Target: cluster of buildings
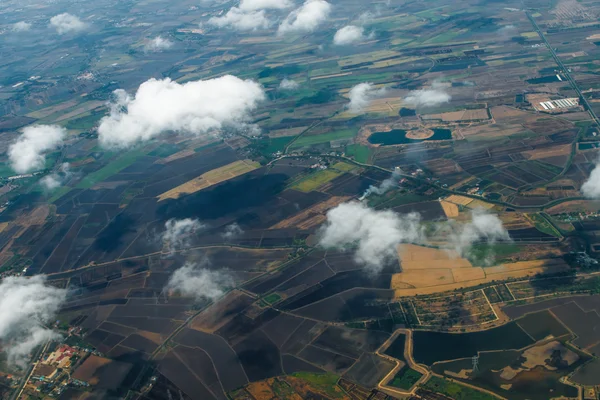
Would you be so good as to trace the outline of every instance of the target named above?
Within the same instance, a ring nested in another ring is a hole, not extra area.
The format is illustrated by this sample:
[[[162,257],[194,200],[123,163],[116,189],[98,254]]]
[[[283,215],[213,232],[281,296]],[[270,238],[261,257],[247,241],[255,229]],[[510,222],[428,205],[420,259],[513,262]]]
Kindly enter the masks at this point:
[[[551,100],[539,102],[535,108],[539,111],[549,111],[547,112],[559,111],[579,107],[579,99],[575,98],[567,98],[565,99]]]
[[[67,387],[71,386],[86,387],[91,385],[86,379],[77,379],[77,373],[81,367],[81,362],[83,359],[87,360],[91,357],[98,357],[101,355],[93,350],[80,348],[76,346],[70,346],[66,344],[60,344],[57,348],[35,365],[26,387],[27,390],[38,392],[55,397],[59,396]]]

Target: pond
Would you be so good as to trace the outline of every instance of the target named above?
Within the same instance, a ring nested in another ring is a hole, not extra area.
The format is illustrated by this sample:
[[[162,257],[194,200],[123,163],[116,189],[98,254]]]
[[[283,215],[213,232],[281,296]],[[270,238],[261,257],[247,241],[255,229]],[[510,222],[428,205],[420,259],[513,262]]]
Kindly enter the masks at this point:
[[[561,81],[558,79],[557,75],[551,75],[549,76],[543,76],[539,78],[528,79],[526,83],[533,84],[541,84],[548,83],[557,82]]]
[[[386,132],[376,132],[371,135],[368,140],[371,144],[392,145],[404,144],[419,143],[425,141],[452,140],[452,134],[451,130],[443,128],[434,128],[432,136],[426,139],[411,139],[406,136],[408,132],[406,130],[396,129]]]

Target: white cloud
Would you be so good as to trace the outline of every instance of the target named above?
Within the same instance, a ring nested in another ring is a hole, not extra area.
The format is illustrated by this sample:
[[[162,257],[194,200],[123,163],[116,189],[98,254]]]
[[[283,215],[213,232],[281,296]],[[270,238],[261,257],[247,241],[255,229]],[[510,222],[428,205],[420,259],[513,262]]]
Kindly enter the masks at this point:
[[[280,25],[278,30],[278,34],[311,32],[315,30],[319,25],[327,20],[332,7],[326,0],[307,0],[303,5],[289,14]]]
[[[228,27],[241,31],[248,31],[262,29],[267,29],[271,23],[267,17],[264,10],[256,11],[246,11],[236,7],[232,7],[223,17],[213,17],[209,19],[208,24],[221,28]]]
[[[291,7],[293,4],[288,0],[241,0],[239,7],[241,10],[248,11],[253,11],[267,9],[283,9]]]
[[[5,277],[0,284],[0,338],[1,346],[7,353],[9,362],[21,365],[25,364],[30,353],[38,346],[43,344],[48,340],[58,338],[57,334],[45,326],[52,322],[66,298],[66,290],[53,287],[46,284],[44,276],[38,275],[30,278],[20,277]]]
[[[68,13],[64,13],[55,16],[51,18],[50,22],[50,26],[55,28],[58,34],[75,33],[84,30],[88,25],[82,21],[77,17]]]
[[[23,129],[20,137],[9,147],[8,154],[11,163],[11,167],[18,173],[26,173],[35,170],[43,169],[45,165],[45,154],[49,151],[56,149],[62,144],[67,132],[66,129],[56,125],[33,125]]]
[[[348,25],[340,29],[335,33],[333,41],[334,45],[347,45],[355,43],[364,40],[364,28],[352,25]]]
[[[493,244],[498,241],[509,241],[510,237],[502,222],[497,215],[491,214],[485,210],[481,209],[477,209],[472,212],[472,217],[471,221],[458,227],[451,226],[452,232],[450,233],[449,242],[452,250],[456,251],[457,254],[463,257],[468,257],[472,248],[473,244],[484,239],[489,244]]]
[[[242,228],[236,223],[234,223],[227,226],[226,227],[224,233],[222,233],[222,237],[227,240],[231,240],[243,234],[244,232]]]
[[[31,28],[32,24],[24,21],[20,21],[20,22],[15,23],[12,28],[13,31],[16,32],[22,32],[29,31]]]
[[[299,84],[293,80],[285,78],[285,79],[282,80],[279,86],[280,89],[283,90],[295,90],[299,88]]]
[[[427,107],[436,106],[442,104],[447,103],[451,100],[451,96],[447,93],[445,85],[435,82],[434,82],[431,88],[411,91],[404,100],[408,104],[417,107],[423,106]]]
[[[61,186],[65,182],[70,179],[73,174],[70,169],[70,163],[63,163],[58,171],[48,175],[44,176],[40,181],[40,183],[46,190],[51,191]]]
[[[188,218],[180,220],[170,218],[165,224],[165,231],[162,236],[163,245],[171,251],[171,252],[189,246],[190,239],[192,235],[206,227],[206,226],[195,219]]]
[[[360,83],[351,88],[349,92],[350,103],[347,106],[350,112],[355,113],[359,113],[361,112],[370,105],[371,101],[378,97],[382,96],[385,92],[385,88],[376,89],[372,83]]]
[[[585,197],[593,199],[600,199],[600,157],[596,162],[596,166],[592,171],[587,181],[581,186],[581,191]]]
[[[371,209],[362,203],[354,202],[341,204],[327,213],[327,221],[321,229],[319,243],[323,248],[350,249],[355,249],[355,258],[358,263],[362,264],[370,271],[374,273],[380,272],[386,263],[397,258],[397,244],[408,242],[419,242],[425,239],[419,214],[413,213],[405,215],[401,215],[389,210],[379,211]]]
[[[156,38],[146,40],[144,47],[144,52],[159,52],[170,49],[173,45],[173,42],[160,36],[154,37]]]
[[[223,295],[225,290],[234,286],[234,281],[230,274],[226,271],[221,270],[213,271],[204,267],[206,263],[199,264],[188,263],[174,272],[169,281],[166,288],[180,294],[185,297],[194,297],[196,301],[207,300],[214,301]]]
[[[127,147],[145,140],[150,140],[166,132],[200,135],[227,125],[236,126],[247,121],[249,112],[256,108],[257,104],[266,98],[262,85],[250,80],[242,80],[229,74],[222,77],[179,84],[167,78],[163,80],[150,79],[141,85],[133,98],[121,89],[116,91],[110,114],[102,119],[98,128],[99,138],[102,145],[110,147]]]

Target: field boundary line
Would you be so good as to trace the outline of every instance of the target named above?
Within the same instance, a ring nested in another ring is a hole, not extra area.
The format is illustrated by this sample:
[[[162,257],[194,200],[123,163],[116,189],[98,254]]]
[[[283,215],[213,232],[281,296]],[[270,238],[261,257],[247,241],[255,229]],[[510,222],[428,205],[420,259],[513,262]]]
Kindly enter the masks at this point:
[[[481,291],[485,299],[490,307],[490,308],[495,316],[497,322],[499,319],[499,318],[493,306],[485,293],[484,289],[482,287]]]
[[[414,304],[413,300],[410,300],[410,304],[411,304],[419,325],[422,325],[421,321],[419,317],[419,315]]]
[[[511,290],[509,286],[509,283],[504,283],[504,285],[507,289],[509,293],[513,298],[513,301],[517,299]],[[529,282],[527,281],[519,281],[522,282]]]
[[[196,374],[196,373],[179,355],[173,348],[171,351],[173,354],[188,370],[211,394],[216,395],[213,392],[202,378]],[[209,354],[201,348],[195,347],[197,349],[205,353],[209,359],[210,359],[216,374],[219,379],[219,384],[222,389],[224,394],[227,392],[224,389],[218,372],[214,362]]]
[[[515,322],[515,323],[530,339],[535,343],[537,342],[535,338],[520,325],[519,322]]]

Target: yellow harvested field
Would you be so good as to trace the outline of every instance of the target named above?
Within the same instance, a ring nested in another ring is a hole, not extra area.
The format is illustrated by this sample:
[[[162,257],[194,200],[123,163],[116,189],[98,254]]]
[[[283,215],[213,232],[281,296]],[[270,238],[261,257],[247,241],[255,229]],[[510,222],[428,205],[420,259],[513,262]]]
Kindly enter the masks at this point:
[[[486,277],[486,273],[485,273],[483,268],[477,267],[470,268],[458,268],[452,269],[452,274],[455,282],[466,282],[483,279]]]
[[[455,251],[432,248],[410,244],[402,244],[398,246],[398,254],[401,260],[403,271],[412,270],[421,270],[433,268],[471,268],[472,264],[466,259],[460,257]]]
[[[456,204],[445,201],[441,201],[440,203],[447,218],[453,218],[458,217],[459,213],[459,209],[457,205]]]
[[[400,289],[399,285],[409,285],[415,288],[420,288],[433,287],[455,283],[451,269],[430,269],[425,273],[421,270],[404,271],[392,276],[392,289],[396,289],[401,291],[406,290],[410,291],[414,289]]]
[[[467,206],[468,205],[474,200],[468,197],[457,195],[452,195],[444,199],[448,202],[453,203],[457,205]]]
[[[318,80],[326,79],[344,76],[351,75],[352,75],[352,72],[347,72],[345,73],[341,73],[326,75],[319,76],[313,77],[310,78],[311,81]]]
[[[319,203],[312,207],[303,211],[292,217],[282,221],[271,227],[268,229],[280,229],[293,227],[300,229],[309,229],[319,224],[325,220],[327,211],[350,199],[350,196],[334,196],[323,202]]]
[[[449,251],[414,245],[400,245],[398,251],[401,258],[402,272],[393,275],[391,287],[395,292],[396,297],[401,297],[442,292],[498,281],[516,278],[525,278],[533,276],[541,272],[554,273],[568,270],[568,265],[561,259],[542,259],[531,261],[523,261],[485,268],[479,267],[473,267],[469,261]]]
[[[10,224],[7,222],[2,222],[4,223],[0,223],[0,233],[4,231],[7,227]]]
[[[252,171],[260,167],[259,163],[248,160],[240,160],[208,172],[158,196],[160,202],[161,201],[167,199],[176,199],[183,194],[191,194],[236,177]]]
[[[261,381],[257,382],[251,383],[245,388],[255,399],[262,400],[269,400],[274,399],[277,397],[269,385],[268,381]]]
[[[77,100],[71,100],[52,106],[48,107],[26,114],[27,117],[39,119],[45,118],[51,115],[60,111],[63,111],[67,109],[77,105]]]
[[[338,61],[338,66],[342,67],[355,64],[372,61],[372,62],[380,60],[386,58],[390,58],[401,55],[401,53],[393,51],[385,50],[376,51],[369,53],[363,53],[359,55],[356,55],[345,57]]]
[[[472,200],[468,205],[469,208],[474,209],[482,208],[485,209],[492,209],[494,206],[494,204],[488,203],[484,201],[480,200]]]
[[[440,120],[444,122],[457,122],[466,121],[485,120],[489,119],[489,117],[487,109],[476,109],[472,110],[466,110],[450,112],[443,113],[437,114],[432,114],[421,116],[425,120]]]
[[[571,144],[566,144],[564,145],[554,146],[549,148],[523,152],[522,154],[532,160],[536,160],[545,158],[570,154],[571,150]]]
[[[82,104],[78,107],[71,111],[62,115],[58,118],[53,121],[55,122],[59,122],[70,119],[79,115],[98,108],[103,107],[107,104],[103,101],[89,101]]]

